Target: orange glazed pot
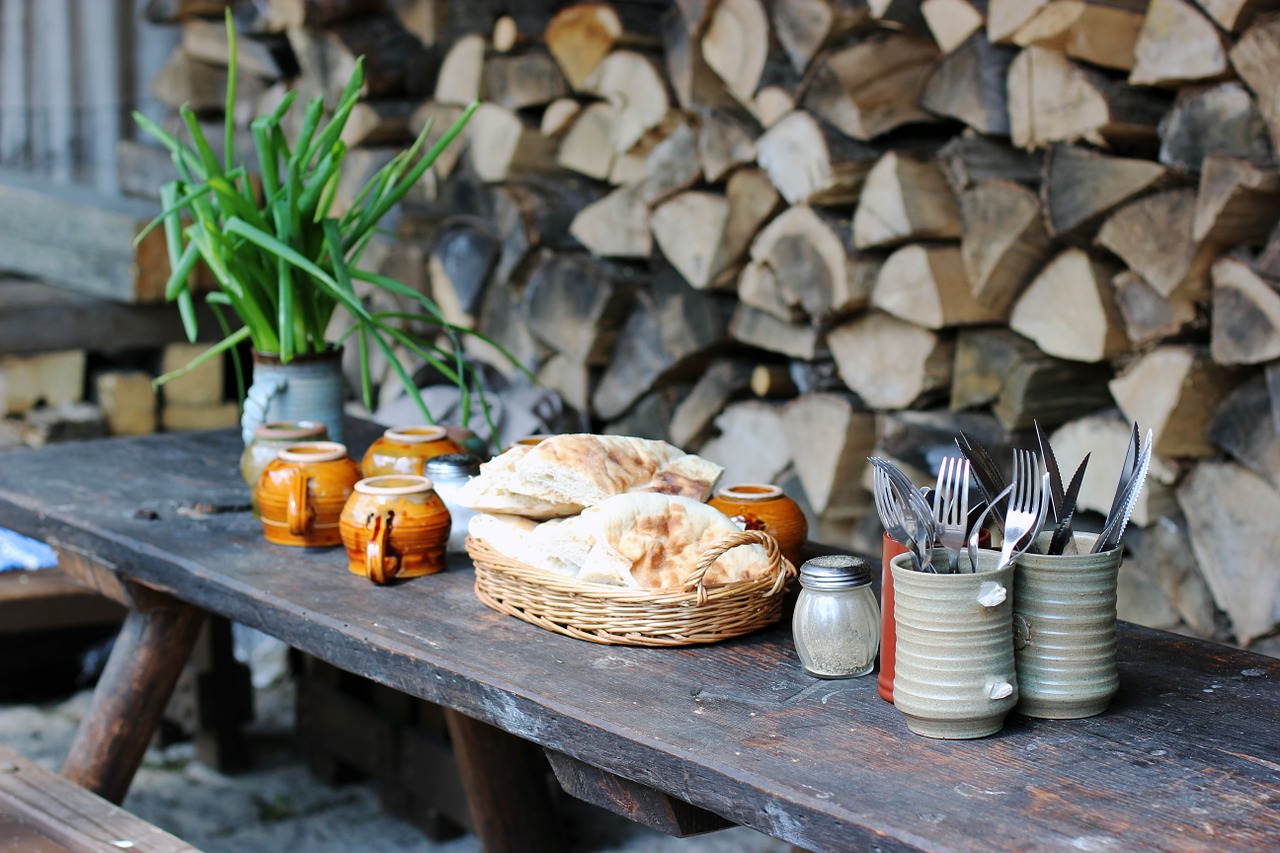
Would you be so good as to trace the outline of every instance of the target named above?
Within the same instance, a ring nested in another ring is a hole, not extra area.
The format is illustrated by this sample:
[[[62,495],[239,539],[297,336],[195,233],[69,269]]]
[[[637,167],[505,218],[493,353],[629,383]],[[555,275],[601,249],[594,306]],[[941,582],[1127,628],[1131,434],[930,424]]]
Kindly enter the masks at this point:
[[[465,452],[463,446],[449,436],[447,429],[442,426],[421,425],[398,428],[390,428],[368,448],[361,462],[361,469],[365,477],[399,474],[423,476],[426,459],[441,455]]]
[[[719,489],[707,503],[733,519],[741,519],[748,530],[762,530],[773,536],[779,544],[783,557],[796,566],[800,565],[803,546],[807,540],[808,528],[807,519],[797,503],[783,493],[781,487],[764,484],[740,484]]]
[[[267,465],[260,476],[255,491],[266,540],[276,544],[298,546],[330,546],[340,544],[339,517],[360,476],[359,466],[347,456],[347,446],[336,442],[315,441],[292,444],[280,451],[276,459]]]
[[[407,578],[436,573],[444,568],[446,547],[451,525],[450,513],[427,477],[414,475],[385,475],[361,480],[357,483],[341,514],[340,529],[350,571],[367,577],[376,583],[383,584],[396,577]]]

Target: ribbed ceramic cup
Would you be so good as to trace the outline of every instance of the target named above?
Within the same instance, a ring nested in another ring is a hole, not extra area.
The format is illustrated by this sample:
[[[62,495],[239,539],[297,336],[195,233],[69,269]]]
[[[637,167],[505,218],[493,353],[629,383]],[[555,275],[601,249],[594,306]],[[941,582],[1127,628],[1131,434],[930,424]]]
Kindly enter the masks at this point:
[[[1074,536],[1079,553],[1065,555],[1023,554],[1016,562],[1017,579],[1013,599],[1014,647],[1020,687],[1020,700],[1015,710],[1027,716],[1051,719],[1078,719],[1103,713],[1119,688],[1116,654],[1117,582],[1122,556],[1121,547],[1101,554],[1087,554],[1097,536],[1083,533]],[[1049,534],[1042,534],[1036,546],[1046,546]]]
[[[997,733],[1019,697],[1011,638],[1013,567],[993,570],[999,554],[980,551],[978,573],[934,574],[913,571],[909,554],[892,558],[897,643],[893,692],[895,706],[904,714],[910,731],[931,738],[952,739],[978,738]],[[934,559],[946,559],[940,549]]]

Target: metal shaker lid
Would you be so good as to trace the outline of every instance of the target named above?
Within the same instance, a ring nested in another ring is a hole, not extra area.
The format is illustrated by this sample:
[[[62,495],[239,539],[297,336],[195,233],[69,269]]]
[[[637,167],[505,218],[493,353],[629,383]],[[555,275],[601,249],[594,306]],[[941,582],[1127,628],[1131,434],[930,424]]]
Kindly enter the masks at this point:
[[[854,556],[837,554],[817,557],[808,560],[800,568],[799,580],[803,587],[820,590],[839,590],[848,589],[869,584],[872,579],[871,569],[863,559]]]
[[[428,476],[439,477],[475,476],[479,473],[480,459],[473,455],[460,453],[439,455],[428,459],[425,464],[425,472]]]

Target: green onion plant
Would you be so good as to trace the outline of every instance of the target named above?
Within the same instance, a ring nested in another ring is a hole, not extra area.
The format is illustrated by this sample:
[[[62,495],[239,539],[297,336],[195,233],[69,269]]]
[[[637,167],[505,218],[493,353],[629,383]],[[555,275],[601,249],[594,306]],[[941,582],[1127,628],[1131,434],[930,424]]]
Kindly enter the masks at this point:
[[[475,369],[463,358],[460,337],[469,334],[483,339],[524,370],[506,350],[481,334],[446,321],[433,300],[394,280],[359,268],[359,259],[382,218],[404,197],[463,128],[478,104],[474,104],[424,153],[430,122],[412,144],[371,177],[349,208],[337,215],[333,207],[346,151],[340,135],[363,87],[363,62],[359,60],[332,114],[326,118],[322,96],[308,102],[296,139],[288,140],[281,125],[296,96],[291,91],[272,113],[255,117],[250,126],[261,186],[251,182],[249,168],[235,160],[233,143],[237,53],[234,26],[228,9],[229,66],[225,111],[224,158],[217,158],[192,111],[185,104],[179,111],[190,140],[183,141],[140,113],[132,114],[139,127],[169,150],[178,178],[161,187],[162,211],[138,239],[155,227],[164,227],[171,270],[164,295],[178,305],[186,335],[194,342],[198,332],[190,279],[198,259],[204,261],[219,287],[205,296],[221,325],[225,336],[186,367],[156,379],[160,384],[230,350],[248,339],[257,352],[275,354],[284,364],[301,355],[323,353],[353,337],[358,348],[364,406],[373,409],[369,356],[372,347],[382,351],[428,422],[435,421],[395,350],[397,345],[427,362],[460,389],[463,426],[469,418],[474,394],[487,419],[488,409]],[[356,281],[405,297],[420,306],[421,314],[370,311],[355,291]],[[353,322],[341,339],[329,342],[324,336],[335,310],[345,310]],[[406,318],[430,324],[439,332],[430,339],[404,329]],[[227,317],[228,311],[241,322],[237,328]]]

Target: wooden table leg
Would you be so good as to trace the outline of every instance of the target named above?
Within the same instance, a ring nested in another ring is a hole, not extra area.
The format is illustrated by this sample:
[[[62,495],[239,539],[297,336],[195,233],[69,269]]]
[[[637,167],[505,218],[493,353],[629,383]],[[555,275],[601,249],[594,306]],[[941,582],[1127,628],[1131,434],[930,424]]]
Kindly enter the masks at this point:
[[[547,782],[547,762],[541,750],[534,744],[448,708],[443,711],[476,831],[486,853],[536,853],[565,850],[565,845],[560,824]]]
[[[151,609],[129,611],[95,691],[90,708],[78,730],[62,770],[62,775],[117,805],[124,799],[207,614],[201,609],[174,601]]]

